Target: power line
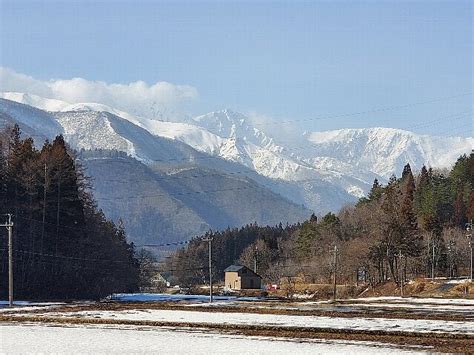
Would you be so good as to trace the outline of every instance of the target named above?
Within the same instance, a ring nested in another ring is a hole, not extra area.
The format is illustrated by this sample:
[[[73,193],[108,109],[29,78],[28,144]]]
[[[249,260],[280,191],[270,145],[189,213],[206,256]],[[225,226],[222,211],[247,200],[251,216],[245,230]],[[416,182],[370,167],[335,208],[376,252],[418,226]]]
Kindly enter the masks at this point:
[[[121,263],[131,263],[134,261],[132,260],[126,260],[128,261],[122,260],[103,259],[93,258],[82,258],[78,257],[68,256],[53,254],[48,254],[29,251],[23,250],[15,250],[14,248],[13,252],[17,253],[33,255],[53,258],[71,260],[83,261],[96,262],[100,262]],[[5,251],[8,249],[0,249],[0,251]]]
[[[160,244],[150,244],[134,245],[138,248],[146,248],[163,247],[168,246],[183,245],[187,244],[191,242],[191,240],[184,240],[180,241],[172,242]]]
[[[345,113],[341,114],[336,114],[318,117],[303,119],[295,120],[279,121],[260,123],[257,125],[280,124],[287,124],[297,122],[302,122],[342,118],[372,113],[391,111],[401,109],[423,105],[427,104],[440,102],[454,99],[467,96],[470,96],[474,93],[472,92],[468,92],[456,95],[444,97],[422,101],[406,104],[397,105],[378,108],[371,109],[362,111]]]

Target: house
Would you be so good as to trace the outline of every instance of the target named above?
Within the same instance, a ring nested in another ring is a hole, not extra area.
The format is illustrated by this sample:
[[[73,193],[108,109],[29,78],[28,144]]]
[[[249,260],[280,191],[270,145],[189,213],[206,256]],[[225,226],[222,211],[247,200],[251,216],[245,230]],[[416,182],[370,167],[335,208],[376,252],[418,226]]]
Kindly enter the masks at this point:
[[[239,265],[232,265],[224,270],[225,274],[225,287],[233,290],[252,289],[261,289],[261,276],[257,274],[250,269],[245,266]]]
[[[162,264],[155,262],[148,264],[146,270],[143,270],[142,274],[143,282],[141,282],[140,289],[141,292],[148,292],[157,293],[162,292],[166,289],[177,284],[176,279],[172,276],[171,272],[160,272],[155,270],[161,268],[162,268]]]

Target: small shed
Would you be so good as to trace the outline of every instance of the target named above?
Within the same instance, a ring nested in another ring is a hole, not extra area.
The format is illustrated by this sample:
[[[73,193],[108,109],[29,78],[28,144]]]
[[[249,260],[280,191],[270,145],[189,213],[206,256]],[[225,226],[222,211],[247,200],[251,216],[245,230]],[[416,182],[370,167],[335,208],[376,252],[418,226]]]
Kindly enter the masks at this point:
[[[233,290],[252,289],[260,289],[262,280],[261,276],[257,274],[250,269],[245,266],[241,265],[232,265],[224,270],[225,274],[225,287]]]

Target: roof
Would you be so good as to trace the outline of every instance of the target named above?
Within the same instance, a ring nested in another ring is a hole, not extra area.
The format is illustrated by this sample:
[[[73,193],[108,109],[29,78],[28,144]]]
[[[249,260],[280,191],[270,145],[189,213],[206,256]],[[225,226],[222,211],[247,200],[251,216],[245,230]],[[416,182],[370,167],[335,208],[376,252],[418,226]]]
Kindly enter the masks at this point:
[[[225,269],[224,272],[237,272],[244,268],[245,268],[245,266],[239,265],[231,265]]]
[[[224,270],[224,272],[238,272],[243,269],[245,269],[249,271],[252,274],[261,278],[261,276],[254,272],[254,271],[247,267],[246,266],[233,264],[234,265],[231,265]]]

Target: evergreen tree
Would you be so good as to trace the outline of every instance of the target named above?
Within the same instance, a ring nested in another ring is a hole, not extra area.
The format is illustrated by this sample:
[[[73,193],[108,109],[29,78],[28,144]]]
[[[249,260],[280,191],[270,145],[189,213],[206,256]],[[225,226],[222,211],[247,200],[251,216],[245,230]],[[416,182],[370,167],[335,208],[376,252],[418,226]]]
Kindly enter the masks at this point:
[[[379,183],[378,179],[374,179],[374,181],[371,189],[368,195],[368,199],[371,201],[375,201],[379,200],[383,193],[383,186]]]
[[[64,139],[60,136],[55,139],[52,145],[46,142],[40,152],[35,149],[32,138],[21,139],[20,127],[16,126],[8,130],[8,135],[0,134],[1,146],[9,149],[0,149],[0,196],[2,213],[13,213],[15,250],[14,255],[15,294],[17,298],[30,299],[67,299],[98,298],[114,292],[128,292],[137,290],[138,274],[138,266],[133,256],[133,246],[126,242],[123,226],[116,226],[105,218],[101,212],[97,211],[93,198],[87,193],[83,175],[76,165],[74,157],[65,144]],[[6,298],[8,278],[6,264],[6,249],[5,238],[0,239],[2,263],[0,270],[0,297]]]

